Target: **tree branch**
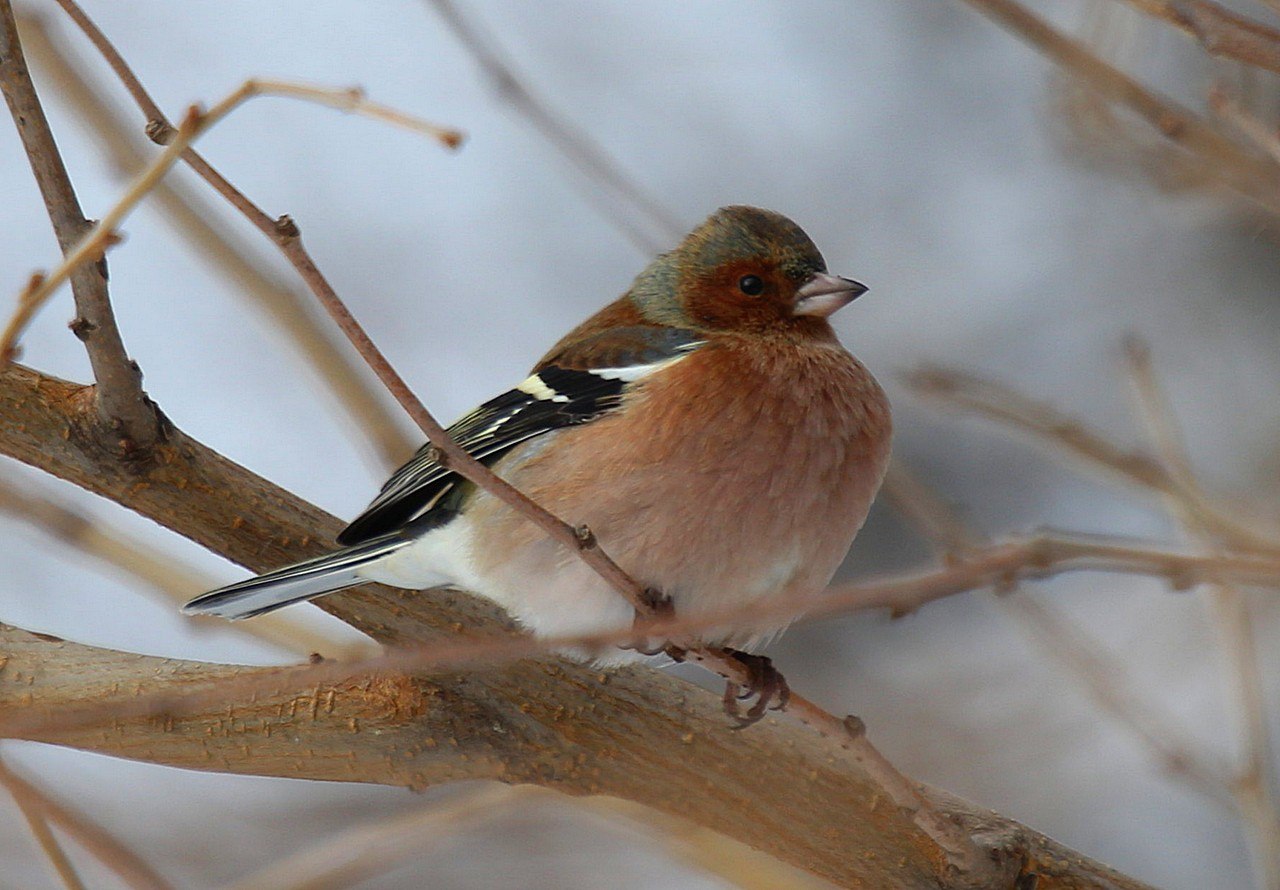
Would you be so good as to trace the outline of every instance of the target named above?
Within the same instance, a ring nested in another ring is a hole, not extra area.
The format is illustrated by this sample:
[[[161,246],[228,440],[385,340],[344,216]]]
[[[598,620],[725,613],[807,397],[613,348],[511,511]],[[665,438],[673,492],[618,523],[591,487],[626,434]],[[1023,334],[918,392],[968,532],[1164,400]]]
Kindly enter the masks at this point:
[[[1209,55],[1218,56],[1280,74],[1280,31],[1236,13],[1209,0],[1123,0],[1147,15],[1165,22],[1194,38]]]
[[[1242,149],[1190,110],[1144,86],[1127,74],[1097,57],[1078,41],[1066,36],[1014,0],[965,0],[969,4],[1021,37],[1105,99],[1130,109],[1172,143],[1194,154],[1206,162],[1206,171],[1242,198],[1272,213],[1280,213],[1280,169],[1268,161]]]
[[[168,218],[173,228],[208,264],[211,270],[230,281],[238,292],[247,296],[283,331],[351,419],[350,428],[359,432],[360,447],[376,451],[379,469],[386,472],[402,464],[418,445],[406,432],[402,416],[392,408],[384,392],[315,316],[305,298],[245,254],[234,235],[217,223],[213,209],[184,182],[166,179],[155,188],[151,199]],[[19,16],[19,28],[30,64],[50,78],[61,98],[77,112],[98,138],[99,148],[120,177],[133,177],[148,162],[141,147],[146,143],[142,133],[125,127],[107,99],[87,75],[72,54],[40,18]]]
[[[72,809],[58,802],[0,762],[0,781],[20,803],[25,811],[33,811],[49,822],[57,825],[120,878],[125,885],[136,890],[169,890],[173,886],[162,877],[144,860],[103,829]],[[7,663],[0,659],[0,671]]]
[[[511,104],[565,159],[582,173],[591,186],[583,190],[587,200],[601,207],[627,238],[646,255],[653,255],[665,249],[683,234],[684,228],[673,214],[628,177],[617,162],[605,149],[534,93],[493,38],[468,19],[452,0],[426,0],[472,56],[501,99]],[[610,204],[609,193],[622,200]]]
[[[106,260],[79,266],[70,278],[77,314],[72,330],[84,342],[97,386],[94,395],[97,417],[116,433],[124,451],[148,450],[161,434],[160,421],[141,387],[141,373],[127,355],[108,297]],[[69,254],[92,227],[83,214],[27,69],[9,0],[0,0],[0,83],[42,195],[62,253]]]
[[[357,681],[317,685],[301,694],[291,688],[292,668],[242,668],[118,653],[0,627],[0,710],[21,706],[49,712],[112,701],[127,706],[142,688],[176,695],[225,684],[233,696],[237,680],[279,678],[280,690],[195,709],[101,717],[97,722],[29,734],[37,740],[194,769],[420,787],[458,779],[495,778],[513,784],[530,783],[572,794],[610,794],[633,800],[705,825],[844,885],[887,887],[955,886],[950,875],[938,874],[933,844],[895,807],[887,806],[876,785],[825,754],[821,740],[793,725],[770,721],[742,734],[726,731],[716,697],[644,668],[624,669],[601,684],[586,669],[543,660],[464,676],[384,674]],[[926,791],[942,814],[975,834],[997,864],[999,876],[987,886],[1012,888],[1017,874],[1038,873],[1040,890],[1062,887],[1139,888],[1144,886],[1060,847],[1023,827],[939,793]]]

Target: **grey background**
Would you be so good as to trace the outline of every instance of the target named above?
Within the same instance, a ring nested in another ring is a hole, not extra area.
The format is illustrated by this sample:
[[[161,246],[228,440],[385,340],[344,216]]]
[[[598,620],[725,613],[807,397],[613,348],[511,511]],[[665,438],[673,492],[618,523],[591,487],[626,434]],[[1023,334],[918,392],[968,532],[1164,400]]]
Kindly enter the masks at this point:
[[[1066,471],[1024,443],[916,403],[899,379],[920,361],[959,365],[1021,387],[1134,444],[1140,442],[1118,365],[1119,337],[1132,330],[1149,339],[1207,484],[1272,500],[1277,453],[1277,255],[1269,229],[1240,222],[1205,195],[1163,193],[1128,168],[1099,168],[1063,151],[1044,60],[957,1],[627,3],[470,3],[465,9],[500,39],[539,92],[599,141],[687,227],[724,203],[753,203],[791,214],[824,250],[831,269],[871,284],[872,293],[836,318],[841,337],[884,381],[897,408],[897,450],[991,534],[1047,525],[1164,537],[1173,532],[1146,501]],[[376,123],[278,99],[255,101],[202,140],[207,157],[269,212],[293,214],[319,264],[430,408],[446,420],[512,384],[557,336],[623,290],[647,260],[585,199],[575,172],[487,87],[470,58],[427,6],[413,2],[89,2],[85,4],[172,116],[196,99],[212,103],[251,74],[366,86],[371,97],[468,130],[472,139],[457,156]],[[985,594],[939,602],[900,622],[870,613],[797,627],[771,650],[794,686],[835,711],[862,715],[874,740],[905,771],[1021,820],[1089,854],[1167,888],[1247,885],[1243,839],[1230,818],[1174,782],[1050,660],[998,614]],[[112,293],[130,351],[146,371],[146,388],[181,429],[335,514],[353,516],[382,481],[368,450],[271,327],[144,207],[124,227],[129,240],[111,255]],[[421,802],[404,791],[193,774],[37,746],[6,744],[5,753],[100,818],[182,886],[214,886],[350,825]],[[192,632],[172,608],[139,596],[129,583],[7,518],[0,522],[0,618],[98,646],[219,661],[273,662],[280,655],[229,632]],[[1198,600],[1146,581],[1089,574],[1035,586],[1122,654],[1140,695],[1176,713],[1208,745],[1227,752],[1233,746],[1217,647]],[[618,833],[565,816],[506,820],[377,883],[385,887],[715,886]],[[53,264],[56,251],[15,135],[0,128],[0,291],[16,294],[31,270]],[[69,110],[46,89],[49,110],[87,212],[100,214],[122,190]],[[62,293],[25,337],[25,361],[56,375],[87,380],[87,360],[65,325],[73,310]],[[844,571],[850,577],[910,565],[926,551],[886,510],[878,507]],[[42,479],[38,481],[103,520],[233,580],[242,572],[119,509]],[[0,884],[48,886],[48,875],[9,802],[0,799]],[[1173,38],[1140,41],[1137,68],[1168,78],[1167,58],[1191,55]],[[27,5],[49,16],[128,109],[109,75],[45,2]],[[293,279],[254,232],[228,214],[254,251]],[[1172,70],[1195,84],[1209,73],[1192,63]],[[1069,23],[1074,5],[1033,3]],[[2,471],[27,480],[38,476],[8,461]],[[1263,602],[1262,624],[1274,627],[1274,607]]]

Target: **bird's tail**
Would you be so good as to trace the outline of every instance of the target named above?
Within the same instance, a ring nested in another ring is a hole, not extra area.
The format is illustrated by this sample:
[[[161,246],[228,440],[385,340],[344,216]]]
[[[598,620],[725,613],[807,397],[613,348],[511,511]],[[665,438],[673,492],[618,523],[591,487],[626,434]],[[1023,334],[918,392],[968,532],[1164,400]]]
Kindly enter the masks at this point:
[[[318,557],[281,568],[250,579],[205,593],[189,601],[182,609],[183,613],[214,615],[230,619],[249,618],[295,603],[368,582],[359,573],[360,569],[383,558],[412,543],[412,539],[398,534],[382,536]]]

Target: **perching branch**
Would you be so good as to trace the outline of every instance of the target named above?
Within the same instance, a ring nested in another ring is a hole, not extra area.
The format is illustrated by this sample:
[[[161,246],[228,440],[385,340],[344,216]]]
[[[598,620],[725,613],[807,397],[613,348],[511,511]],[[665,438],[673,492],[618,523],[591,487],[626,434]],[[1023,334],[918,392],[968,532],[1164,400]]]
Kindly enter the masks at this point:
[[[867,780],[826,754],[820,739],[787,722],[767,721],[744,733],[726,732],[716,697],[641,667],[617,671],[603,685],[585,668],[542,660],[461,675],[385,674],[350,683],[316,685],[301,693],[290,690],[289,675],[303,668],[237,668],[118,653],[4,629],[0,635],[8,660],[0,676],[0,711],[18,702],[50,712],[90,702],[129,704],[141,684],[154,691],[212,688],[245,677],[278,678],[284,691],[240,698],[195,712],[105,717],[95,724],[32,735],[46,741],[190,768],[267,775],[421,786],[466,778],[497,778],[509,783],[531,783],[573,794],[608,794],[635,800],[719,831],[844,885],[887,887],[954,886],[954,878],[937,873],[930,841]],[[1144,886],[1059,847],[1022,827],[926,789],[938,811],[977,837],[996,863],[998,875],[983,887],[1013,887],[1016,874],[1037,873],[1040,890],[1071,887],[1139,888]]]
[[[127,355],[108,297],[106,261],[77,266],[70,278],[77,314],[72,330],[84,342],[97,386],[94,393],[96,415],[114,434],[125,452],[149,449],[161,436],[160,420],[142,390],[140,371]],[[62,253],[69,254],[91,228],[82,211],[27,68],[9,0],[0,0],[0,89],[5,96],[42,195]],[[9,361],[10,355],[0,355],[0,361]]]

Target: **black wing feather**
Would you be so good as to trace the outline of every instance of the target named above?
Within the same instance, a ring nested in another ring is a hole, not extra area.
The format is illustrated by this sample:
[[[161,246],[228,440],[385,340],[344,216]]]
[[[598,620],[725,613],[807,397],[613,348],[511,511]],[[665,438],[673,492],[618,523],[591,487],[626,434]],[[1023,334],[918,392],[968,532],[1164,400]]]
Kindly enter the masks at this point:
[[[617,407],[632,379],[624,370],[684,356],[702,343],[691,332],[679,331],[673,336],[670,329],[625,329],[627,350],[592,350],[608,364],[583,369],[547,364],[516,388],[497,396],[458,420],[447,430],[457,443],[475,458],[489,465],[517,445],[546,432],[592,421]],[[445,523],[456,513],[462,479],[435,461],[433,448],[425,446],[390,477],[377,497],[336,539],[346,547],[398,529],[412,522],[418,531]],[[656,331],[647,341],[648,349],[637,349],[634,344],[644,341],[649,330]],[[558,361],[570,364],[572,356],[557,357]]]

